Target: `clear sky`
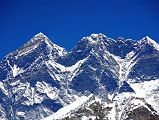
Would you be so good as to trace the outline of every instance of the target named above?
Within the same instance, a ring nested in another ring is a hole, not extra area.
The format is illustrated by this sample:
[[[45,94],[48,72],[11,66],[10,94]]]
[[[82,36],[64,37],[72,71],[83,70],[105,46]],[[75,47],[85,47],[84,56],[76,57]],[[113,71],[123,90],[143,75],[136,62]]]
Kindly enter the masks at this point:
[[[24,44],[26,42],[37,33],[42,32],[46,35],[55,43],[69,50],[75,46],[76,44],[82,37],[90,35],[92,33],[102,33],[107,36],[115,39],[120,36],[127,38],[140,39],[147,35],[153,39],[159,42],[159,0],[0,0],[0,58]]]

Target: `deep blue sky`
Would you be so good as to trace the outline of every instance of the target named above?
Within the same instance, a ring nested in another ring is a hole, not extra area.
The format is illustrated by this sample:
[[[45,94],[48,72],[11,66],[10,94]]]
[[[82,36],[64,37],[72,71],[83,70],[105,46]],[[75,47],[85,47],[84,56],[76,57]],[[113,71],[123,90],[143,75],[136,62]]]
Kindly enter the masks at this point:
[[[158,0],[0,0],[0,59],[3,56],[19,47],[29,40],[31,37],[40,32],[42,32],[48,36],[53,42],[69,50],[79,41],[82,37],[90,35],[92,33],[102,33],[109,37],[116,39],[117,37],[121,36],[126,38],[139,39],[147,35],[154,39],[159,41],[159,4]]]

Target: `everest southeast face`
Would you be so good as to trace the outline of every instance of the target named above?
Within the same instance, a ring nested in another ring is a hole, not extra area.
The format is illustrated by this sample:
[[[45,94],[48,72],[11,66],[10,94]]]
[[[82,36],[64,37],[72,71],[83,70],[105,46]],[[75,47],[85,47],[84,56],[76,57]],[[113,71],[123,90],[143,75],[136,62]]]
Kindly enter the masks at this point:
[[[51,42],[42,32],[36,35],[29,41],[21,47],[7,55],[0,61],[0,119],[3,120],[76,120],[159,120],[159,44],[147,36],[140,40],[125,39],[120,37],[116,40],[109,38],[103,34],[92,34],[89,36],[82,38],[73,49],[69,52],[63,48]]]

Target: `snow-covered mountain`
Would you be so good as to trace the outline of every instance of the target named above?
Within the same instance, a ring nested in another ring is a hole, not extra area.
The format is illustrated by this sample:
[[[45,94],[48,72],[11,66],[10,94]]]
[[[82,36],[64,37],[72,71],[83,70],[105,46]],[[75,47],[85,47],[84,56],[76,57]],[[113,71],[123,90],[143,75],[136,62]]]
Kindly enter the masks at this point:
[[[153,40],[147,36],[138,41],[136,40],[126,39],[119,37],[116,41],[102,34],[91,34],[90,36],[82,38],[74,48],[69,52],[50,41],[42,32],[36,35],[29,41],[21,47],[3,58],[0,63],[0,119],[5,120],[70,120],[147,120],[159,120],[159,45]]]

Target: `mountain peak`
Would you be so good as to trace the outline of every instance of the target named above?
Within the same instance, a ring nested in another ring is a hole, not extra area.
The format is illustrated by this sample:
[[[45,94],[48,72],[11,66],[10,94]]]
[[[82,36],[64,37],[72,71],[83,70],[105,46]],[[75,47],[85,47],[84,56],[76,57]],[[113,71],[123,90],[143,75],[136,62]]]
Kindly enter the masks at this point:
[[[146,36],[142,39],[145,41],[150,44],[153,44],[151,43],[155,44],[157,43],[148,36]]]
[[[50,57],[52,58],[52,56],[56,57],[57,56],[63,56],[68,52],[65,49],[51,42],[51,41],[46,35],[41,32],[39,33],[34,36],[26,43],[21,47],[18,49],[17,50],[17,51],[19,55],[19,56],[24,55],[28,53],[31,53],[35,49],[40,47],[40,49],[46,50]]]
[[[138,42],[140,43],[138,44],[142,45],[146,45],[147,44],[153,47],[157,50],[159,51],[159,44],[148,36],[146,36]]]
[[[34,36],[34,37],[38,37],[47,38],[47,37],[44,33],[40,32],[39,33]]]
[[[86,41],[87,43],[95,45],[93,44],[97,44],[101,42],[109,42],[107,43],[114,41],[113,39],[109,38],[105,35],[101,33],[96,34],[94,33],[89,36],[85,37],[84,38],[83,36],[82,41]]]
[[[37,34],[31,39],[31,43],[32,41],[33,43],[37,41],[40,41],[51,42],[46,35],[41,32]]]
[[[34,36],[25,44],[24,45],[23,47],[27,47],[41,44],[41,43],[45,43],[50,46],[53,46],[53,44],[46,35],[41,32],[39,33]]]
[[[126,39],[124,38],[120,36],[120,37],[117,38],[117,40],[122,40],[122,41]]]
[[[94,33],[90,35],[92,38],[103,37],[107,38],[106,37],[104,34],[100,33],[97,34],[96,32],[96,34]]]

